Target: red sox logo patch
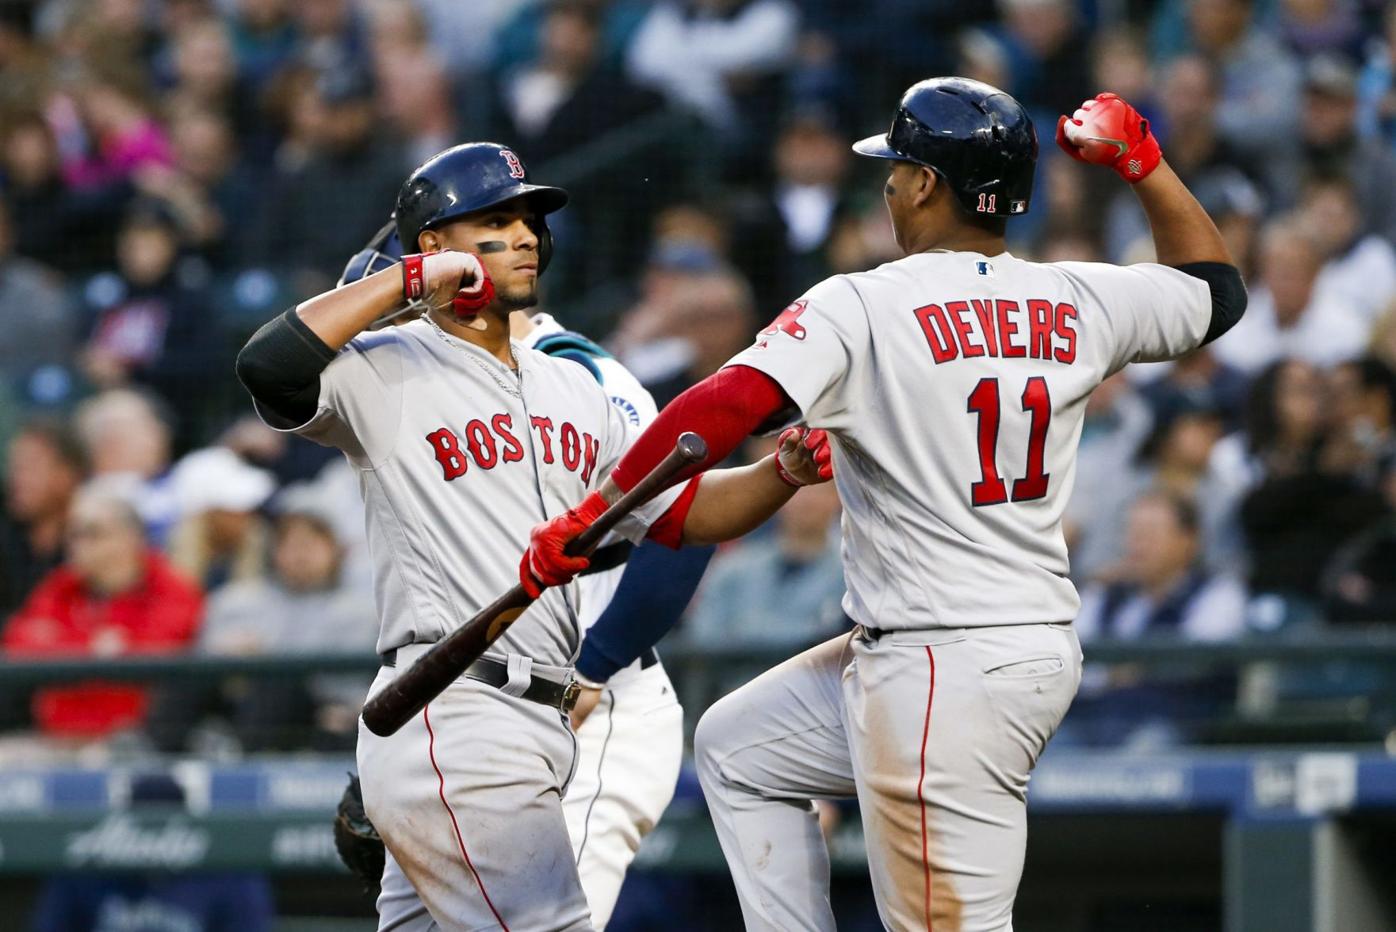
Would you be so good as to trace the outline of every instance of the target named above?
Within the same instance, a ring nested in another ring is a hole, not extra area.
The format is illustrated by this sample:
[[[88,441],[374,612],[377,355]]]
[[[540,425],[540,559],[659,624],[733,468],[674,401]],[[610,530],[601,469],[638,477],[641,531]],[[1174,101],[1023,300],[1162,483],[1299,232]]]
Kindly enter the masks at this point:
[[[783,332],[800,342],[805,339],[807,331],[797,320],[807,307],[807,301],[802,299],[794,302],[782,311],[772,322],[768,327],[760,332],[759,337],[772,336],[779,332]],[[759,345],[764,345],[766,341],[759,340]]]
[[[514,152],[508,149],[501,149],[500,154],[508,165],[510,177],[518,179],[524,179],[526,175],[524,167],[520,160]]]

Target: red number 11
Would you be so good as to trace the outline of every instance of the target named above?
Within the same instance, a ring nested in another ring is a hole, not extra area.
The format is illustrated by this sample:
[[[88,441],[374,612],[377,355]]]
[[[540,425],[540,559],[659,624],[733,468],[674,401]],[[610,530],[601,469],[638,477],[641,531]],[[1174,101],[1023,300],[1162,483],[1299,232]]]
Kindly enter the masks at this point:
[[[971,484],[971,499],[974,506],[994,505],[1009,501],[1006,484],[997,471],[996,455],[1001,409],[997,378],[987,377],[980,380],[968,398],[967,411],[978,415],[977,443],[982,479]],[[1051,475],[1045,472],[1044,456],[1045,442],[1051,416],[1051,402],[1045,378],[1038,376],[1028,379],[1021,398],[1022,409],[1031,415],[1025,476],[1013,482],[1012,501],[1026,501],[1045,497]]]

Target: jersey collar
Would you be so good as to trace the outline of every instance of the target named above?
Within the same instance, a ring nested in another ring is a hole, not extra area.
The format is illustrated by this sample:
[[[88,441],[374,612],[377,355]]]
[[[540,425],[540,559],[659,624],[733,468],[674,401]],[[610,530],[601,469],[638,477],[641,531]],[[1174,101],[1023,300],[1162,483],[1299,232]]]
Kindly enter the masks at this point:
[[[400,329],[416,328],[412,331],[422,342],[433,343],[444,340],[447,344],[472,356],[482,365],[496,368],[502,373],[512,376],[514,370],[505,364],[484,348],[451,334],[436,326],[424,316],[407,324],[401,325]],[[519,348],[529,346],[525,342],[511,338],[511,344],[515,349],[513,355],[520,371],[524,371],[526,354],[518,352]]]
[[[530,316],[535,328],[515,342],[529,349],[533,349],[540,340],[552,335],[566,332],[564,327],[551,315],[545,312],[540,312]]]

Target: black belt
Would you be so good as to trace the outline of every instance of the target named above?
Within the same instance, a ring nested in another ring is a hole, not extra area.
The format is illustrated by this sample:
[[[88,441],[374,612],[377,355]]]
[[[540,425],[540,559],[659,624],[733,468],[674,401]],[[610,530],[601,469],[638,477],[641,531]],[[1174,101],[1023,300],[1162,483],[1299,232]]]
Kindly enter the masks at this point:
[[[640,669],[647,669],[656,665],[659,663],[659,657],[655,649],[651,647],[641,654],[639,658]]]
[[[570,679],[564,684],[536,676],[531,676],[529,684],[518,697],[557,709],[569,713],[575,704],[580,691],[579,685]],[[464,676],[493,687],[500,688],[506,685],[509,679],[507,664],[487,658],[481,658],[470,665],[464,672]],[[397,650],[393,649],[380,655],[383,666],[392,668],[396,666]]]

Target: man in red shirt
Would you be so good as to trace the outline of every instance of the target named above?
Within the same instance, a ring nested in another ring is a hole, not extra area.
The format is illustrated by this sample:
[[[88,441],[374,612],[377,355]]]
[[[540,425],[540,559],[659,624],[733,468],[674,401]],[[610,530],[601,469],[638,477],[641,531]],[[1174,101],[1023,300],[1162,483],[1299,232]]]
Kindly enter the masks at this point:
[[[67,535],[67,562],[44,578],[6,626],[0,644],[11,657],[112,656],[180,650],[192,643],[202,612],[203,594],[174,571],[162,555],[147,546],[139,517],[127,501],[91,487],[78,495],[72,507]],[[93,738],[143,722],[150,693],[145,686],[91,682],[72,686],[42,688],[35,693],[33,709],[35,723],[43,733],[54,736]]]

